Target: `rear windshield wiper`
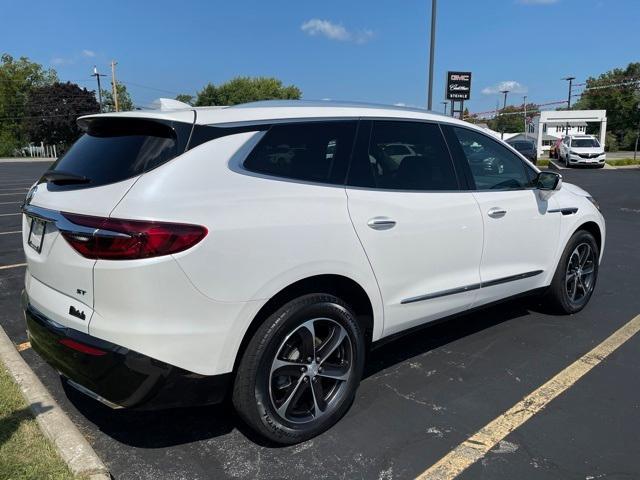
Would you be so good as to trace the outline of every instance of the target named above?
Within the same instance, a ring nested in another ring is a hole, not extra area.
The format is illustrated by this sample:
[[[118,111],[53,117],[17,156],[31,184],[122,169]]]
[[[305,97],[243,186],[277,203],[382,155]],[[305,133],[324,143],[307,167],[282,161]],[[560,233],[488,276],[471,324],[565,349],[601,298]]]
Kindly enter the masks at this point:
[[[84,176],[67,172],[56,170],[48,170],[42,175],[41,180],[45,180],[54,184],[59,185],[82,184],[89,183],[90,179]]]

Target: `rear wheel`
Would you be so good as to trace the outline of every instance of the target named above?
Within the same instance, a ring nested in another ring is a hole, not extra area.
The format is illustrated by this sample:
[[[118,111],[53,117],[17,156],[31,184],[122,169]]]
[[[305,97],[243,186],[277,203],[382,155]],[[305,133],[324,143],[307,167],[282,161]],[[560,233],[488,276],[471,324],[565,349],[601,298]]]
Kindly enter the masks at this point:
[[[354,314],[344,302],[335,296],[324,294],[309,294],[291,301],[267,318],[254,334],[241,359],[234,386],[233,401],[236,410],[247,424],[264,437],[281,444],[294,444],[316,436],[335,424],[349,408],[362,375],[365,344],[363,334]]]
[[[580,230],[573,235],[563,253],[548,291],[545,298],[556,312],[569,314],[575,313],[583,309],[591,298],[596,284],[598,273],[599,250],[595,239],[592,234],[584,230]]]

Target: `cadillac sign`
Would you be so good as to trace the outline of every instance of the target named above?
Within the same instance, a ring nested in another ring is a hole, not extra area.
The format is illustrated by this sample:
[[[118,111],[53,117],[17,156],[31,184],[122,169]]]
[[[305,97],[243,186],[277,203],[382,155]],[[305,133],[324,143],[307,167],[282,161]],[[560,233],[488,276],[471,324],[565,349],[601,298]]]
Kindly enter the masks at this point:
[[[449,100],[470,100],[471,80],[471,72],[455,72],[449,71],[447,74],[447,85],[446,98]]]

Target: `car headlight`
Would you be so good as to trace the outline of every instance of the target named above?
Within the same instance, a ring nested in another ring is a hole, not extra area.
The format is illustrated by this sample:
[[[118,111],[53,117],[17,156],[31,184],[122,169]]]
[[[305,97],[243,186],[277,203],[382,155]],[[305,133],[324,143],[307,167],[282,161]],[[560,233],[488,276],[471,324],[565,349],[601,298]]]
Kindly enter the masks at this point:
[[[578,153],[572,150],[570,150],[569,153],[573,155],[578,155]]]
[[[600,211],[600,207],[597,201],[591,196],[587,196],[586,198]]]

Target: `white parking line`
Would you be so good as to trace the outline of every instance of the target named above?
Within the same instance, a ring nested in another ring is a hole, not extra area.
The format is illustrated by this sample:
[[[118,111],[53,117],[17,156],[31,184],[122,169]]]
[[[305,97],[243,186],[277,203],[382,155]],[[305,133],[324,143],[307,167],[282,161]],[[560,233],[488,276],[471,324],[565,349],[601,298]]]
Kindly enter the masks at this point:
[[[12,202],[0,202],[0,205],[15,204],[19,204],[23,202],[10,201]]]
[[[28,188],[14,188],[4,189],[0,188],[0,191],[5,192],[20,192],[28,190]]]
[[[12,216],[23,215],[20,213],[7,213],[3,214],[0,214],[0,217]]]
[[[15,268],[23,267],[27,265],[26,263],[19,263],[21,264],[16,264],[10,265],[0,266],[0,270]]]
[[[0,193],[1,196],[11,196],[9,195],[18,196],[23,196],[24,194],[24,192],[17,192],[15,193]]]
[[[1,235],[18,234],[23,232],[20,230],[16,231],[14,231],[0,232],[0,236]]]
[[[418,476],[416,480],[452,480],[476,462],[481,459],[493,448],[508,435],[546,407],[549,403],[569,388],[637,333],[640,331],[640,314],[631,320],[598,345],[520,401],[504,413],[493,420],[455,448],[428,469]]]

